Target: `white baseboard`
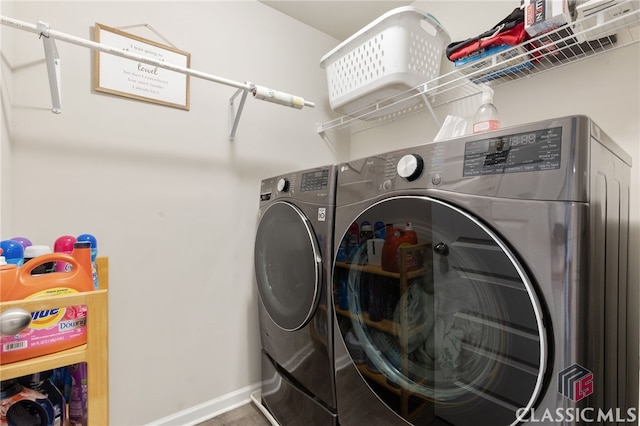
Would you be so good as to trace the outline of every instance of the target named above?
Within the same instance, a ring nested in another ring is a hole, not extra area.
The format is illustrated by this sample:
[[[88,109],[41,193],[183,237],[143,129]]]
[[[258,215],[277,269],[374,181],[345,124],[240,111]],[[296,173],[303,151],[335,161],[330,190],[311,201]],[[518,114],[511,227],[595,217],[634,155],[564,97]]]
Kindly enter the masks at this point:
[[[150,423],[146,426],[193,426],[231,410],[243,405],[250,403],[252,401],[251,394],[260,389],[260,382],[224,395],[214,399],[189,408]]]
[[[261,389],[254,391],[251,395],[251,399],[256,407],[260,410],[267,419],[270,422],[271,426],[280,426],[276,420],[262,403],[261,394]]]

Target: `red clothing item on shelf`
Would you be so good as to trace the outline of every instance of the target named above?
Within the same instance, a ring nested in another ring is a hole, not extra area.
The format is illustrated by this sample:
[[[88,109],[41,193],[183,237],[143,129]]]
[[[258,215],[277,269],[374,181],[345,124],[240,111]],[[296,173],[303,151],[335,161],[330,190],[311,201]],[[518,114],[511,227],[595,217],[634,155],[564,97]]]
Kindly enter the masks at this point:
[[[476,40],[472,40],[468,43],[463,45],[454,51],[448,53],[448,59],[452,61],[465,57],[480,49],[493,46],[505,45],[516,45],[522,43],[527,38],[527,34],[524,28],[524,23],[520,22],[510,29],[493,35],[489,37],[479,38]]]

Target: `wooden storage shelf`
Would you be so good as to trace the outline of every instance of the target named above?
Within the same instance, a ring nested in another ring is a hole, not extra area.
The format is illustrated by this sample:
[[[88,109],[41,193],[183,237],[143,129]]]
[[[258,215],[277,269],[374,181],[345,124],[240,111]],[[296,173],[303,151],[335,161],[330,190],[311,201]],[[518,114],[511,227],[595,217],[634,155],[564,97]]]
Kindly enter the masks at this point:
[[[344,262],[335,262],[336,267],[359,270],[364,272],[387,277],[399,279],[404,275],[407,279],[411,279],[419,276],[423,274],[426,270],[424,267],[416,270],[406,272],[406,273],[401,275],[401,273],[391,272],[383,270],[380,266],[372,265],[361,265]]]
[[[380,321],[373,321],[369,319],[369,315],[366,312],[358,314],[353,313],[353,312],[335,307],[335,312],[339,315],[352,318],[355,317],[360,319],[362,323],[388,334],[396,336],[398,335],[398,328],[399,324],[389,319],[383,319]],[[408,336],[411,336],[421,332],[424,330],[425,325],[421,325],[411,329]]]
[[[380,330],[386,333],[391,334],[396,334],[396,325],[393,321],[386,319],[379,321],[370,321],[368,313],[364,312],[359,314],[352,313],[351,311],[342,309],[336,306],[335,309],[337,314],[348,317],[359,316],[362,320],[362,322],[369,326]]]
[[[97,261],[100,290],[56,297],[13,301],[0,303],[0,312],[13,308],[20,308],[31,312],[48,309],[80,305],[87,305],[87,343],[73,348],[43,356],[7,364],[0,366],[0,379],[5,380],[82,362],[87,362],[88,402],[88,409],[89,423],[97,425],[109,425],[108,394],[109,396],[108,378],[108,257],[98,257]]]
[[[384,271],[381,266],[343,262],[336,262],[335,267],[349,269],[396,280],[401,295],[408,291],[412,279],[424,276],[432,273],[432,261],[431,254],[432,244],[427,243],[399,247],[399,272]],[[376,329],[400,339],[401,356],[401,367],[403,374],[408,375],[408,354],[406,350],[406,340],[415,334],[424,330],[425,324],[409,328],[407,315],[406,298],[398,302],[403,304],[398,322],[387,319],[379,321],[371,321],[367,312],[356,313],[350,310],[341,309],[335,304],[335,314],[351,318],[354,321],[372,328]],[[390,385],[384,374],[371,372],[365,365],[357,365],[357,369],[365,377],[383,387],[399,397],[401,414],[406,417],[413,411],[410,406],[409,399],[415,395],[409,390]],[[418,255],[422,260],[422,266],[415,270],[408,271],[406,262],[411,254]],[[424,408],[418,405],[417,409]],[[425,399],[425,404],[430,403]]]

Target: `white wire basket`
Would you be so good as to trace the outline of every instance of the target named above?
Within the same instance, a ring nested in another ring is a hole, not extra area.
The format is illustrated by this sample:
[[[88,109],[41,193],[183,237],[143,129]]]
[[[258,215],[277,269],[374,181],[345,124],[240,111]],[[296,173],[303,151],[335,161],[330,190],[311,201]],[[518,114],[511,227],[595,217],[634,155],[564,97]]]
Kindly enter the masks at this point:
[[[332,110],[342,114],[357,117],[366,114],[365,119],[372,119],[392,113],[399,109],[408,107],[405,101],[395,105],[394,97],[402,93],[405,99],[409,90],[439,77],[440,69],[444,51],[451,38],[435,17],[410,6],[393,9],[386,13],[357,32],[327,54],[321,59],[320,66],[326,70],[330,104]],[[420,96],[411,98],[417,103],[421,101]],[[372,108],[380,110],[372,113]]]

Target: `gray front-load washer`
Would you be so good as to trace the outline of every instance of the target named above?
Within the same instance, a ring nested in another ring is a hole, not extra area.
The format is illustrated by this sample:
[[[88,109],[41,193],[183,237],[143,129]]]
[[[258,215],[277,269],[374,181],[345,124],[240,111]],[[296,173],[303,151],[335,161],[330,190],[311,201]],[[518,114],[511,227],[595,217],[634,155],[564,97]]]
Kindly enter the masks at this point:
[[[395,151],[337,165],[334,283],[336,324],[335,338],[338,415],[341,425],[454,425],[573,424],[591,422],[595,424],[637,423],[638,383],[638,283],[628,282],[628,259],[630,157],[588,118],[574,115]],[[384,224],[373,238],[360,242],[354,251],[350,226],[364,222]]]
[[[336,166],[331,165],[284,174],[263,180],[261,184],[259,218],[255,241],[255,274],[259,295],[259,314],[262,350],[261,356],[262,378],[262,402],[281,425],[328,426],[337,424],[333,355],[333,329],[331,305],[330,282],[334,220]]]

